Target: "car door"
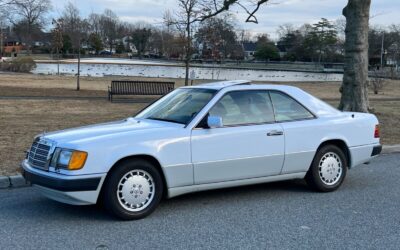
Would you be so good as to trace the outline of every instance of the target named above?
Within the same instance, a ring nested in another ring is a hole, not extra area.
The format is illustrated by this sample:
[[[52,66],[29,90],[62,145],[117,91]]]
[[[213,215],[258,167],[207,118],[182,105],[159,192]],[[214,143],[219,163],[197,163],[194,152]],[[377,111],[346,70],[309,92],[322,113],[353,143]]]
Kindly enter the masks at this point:
[[[284,159],[284,139],[282,127],[275,122],[273,110],[268,91],[262,90],[243,90],[227,92],[210,110],[208,115],[221,116],[224,126],[220,128],[207,128],[199,126],[193,129],[191,137],[192,157],[192,161],[194,168],[194,178],[195,184],[211,183],[261,177],[280,174]]]
[[[280,91],[270,91],[270,96],[274,107],[275,119],[282,127],[285,134],[285,159],[282,174],[298,173],[307,171],[314,157],[317,147],[320,142],[320,126],[316,120],[316,116],[311,112],[297,100],[285,93]]]

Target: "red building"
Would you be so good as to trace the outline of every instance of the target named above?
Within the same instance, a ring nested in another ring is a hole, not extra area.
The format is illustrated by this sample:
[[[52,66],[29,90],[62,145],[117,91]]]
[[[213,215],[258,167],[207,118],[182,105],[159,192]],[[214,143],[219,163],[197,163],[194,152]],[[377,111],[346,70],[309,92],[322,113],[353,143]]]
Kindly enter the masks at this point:
[[[23,45],[21,43],[14,41],[8,41],[4,43],[3,50],[5,54],[14,53],[19,53],[22,49],[23,51]]]

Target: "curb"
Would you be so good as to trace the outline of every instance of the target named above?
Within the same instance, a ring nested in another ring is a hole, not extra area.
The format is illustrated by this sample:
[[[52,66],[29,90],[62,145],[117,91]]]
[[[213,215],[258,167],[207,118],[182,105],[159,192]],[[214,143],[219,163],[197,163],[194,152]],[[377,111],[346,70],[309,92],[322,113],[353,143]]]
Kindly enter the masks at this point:
[[[0,176],[0,190],[3,189],[18,188],[23,187],[27,187],[31,186],[31,183],[25,180],[22,175],[18,174],[20,175],[6,176]],[[400,144],[396,144],[398,145],[393,145],[383,146],[381,154],[389,154],[400,153]]]
[[[6,189],[15,188],[28,187],[32,185],[27,181],[24,179],[22,175],[14,175],[12,176],[0,176],[0,189]]]
[[[383,145],[382,152],[380,153],[385,154],[400,153],[400,144],[396,144],[398,145],[389,145],[385,146],[384,144],[384,147]]]

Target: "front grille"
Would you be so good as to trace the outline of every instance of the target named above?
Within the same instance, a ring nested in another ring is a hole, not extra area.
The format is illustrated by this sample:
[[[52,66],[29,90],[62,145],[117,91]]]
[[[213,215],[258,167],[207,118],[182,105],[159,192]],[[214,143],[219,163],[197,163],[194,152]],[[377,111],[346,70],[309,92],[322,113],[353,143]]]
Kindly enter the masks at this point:
[[[52,146],[47,143],[43,141],[39,140],[35,140],[32,145],[29,152],[28,157],[28,161],[32,167],[37,168],[44,170],[48,170],[48,160],[50,152],[51,147]]]

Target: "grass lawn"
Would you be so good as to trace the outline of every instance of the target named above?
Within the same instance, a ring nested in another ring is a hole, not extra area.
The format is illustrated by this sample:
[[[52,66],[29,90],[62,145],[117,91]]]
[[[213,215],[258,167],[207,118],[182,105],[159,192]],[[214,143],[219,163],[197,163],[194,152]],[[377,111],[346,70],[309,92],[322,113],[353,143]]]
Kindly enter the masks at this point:
[[[75,100],[19,99],[0,99],[0,175],[16,174],[20,162],[24,157],[24,151],[28,149],[32,141],[34,135],[47,131],[51,131],[125,118],[134,114],[146,105],[146,103],[110,103],[105,99],[107,87],[112,79],[121,79],[117,77],[97,78],[82,78],[82,90],[78,92],[74,90],[75,82],[73,77],[41,76],[26,74],[0,74],[0,96],[44,96],[79,97],[83,99]],[[371,106],[375,108],[375,112],[381,123],[383,144],[400,144],[400,130],[398,126],[400,122],[400,81],[389,81],[381,95],[371,95]],[[338,91],[341,83],[334,82],[330,83],[299,83],[293,84],[323,99],[327,99],[332,105],[337,105],[340,95]],[[183,79],[177,80],[177,86],[183,86]]]

